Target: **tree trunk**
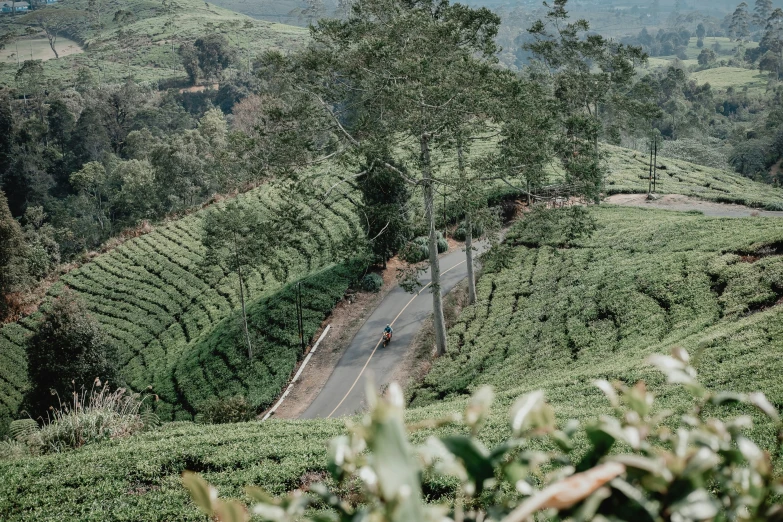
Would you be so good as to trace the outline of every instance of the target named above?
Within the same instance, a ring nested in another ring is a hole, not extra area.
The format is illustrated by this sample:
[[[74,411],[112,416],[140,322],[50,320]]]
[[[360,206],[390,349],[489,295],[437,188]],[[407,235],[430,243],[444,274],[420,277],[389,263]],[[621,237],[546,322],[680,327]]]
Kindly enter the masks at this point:
[[[50,47],[55,55],[56,59],[59,59],[59,55],[57,52],[55,47],[56,43],[56,33],[50,33],[49,31],[45,31],[50,45]]]
[[[248,323],[247,319],[242,278],[241,266],[236,245],[236,237],[235,240],[235,251],[237,266],[237,271],[239,283],[240,297],[241,306],[243,321],[243,326],[248,349],[248,356],[249,360],[252,360],[252,344],[249,336]]]
[[[471,305],[476,302],[476,291],[473,260],[472,241],[472,224],[470,208],[467,208],[464,223],[466,234],[465,243],[468,286],[468,303]],[[462,185],[467,183],[465,172],[462,142],[459,142],[457,150],[458,158],[458,168]]]
[[[447,352],[445,318],[444,320],[441,290],[440,275],[435,224],[434,201],[433,181],[432,177],[429,144],[429,138],[428,134],[422,134],[420,141],[422,157],[422,170],[423,178],[425,214],[429,229],[429,251],[433,305],[434,326],[436,345],[436,352],[439,357]]]

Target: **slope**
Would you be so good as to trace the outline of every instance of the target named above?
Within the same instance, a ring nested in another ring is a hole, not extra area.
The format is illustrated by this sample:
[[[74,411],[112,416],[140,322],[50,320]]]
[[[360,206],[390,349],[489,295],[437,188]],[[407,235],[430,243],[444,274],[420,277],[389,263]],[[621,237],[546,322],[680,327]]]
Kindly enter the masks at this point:
[[[783,306],[774,305],[783,293],[783,229],[772,219],[715,219],[688,213],[610,207],[593,209],[600,227],[596,236],[567,249],[522,245],[523,231],[517,226],[510,234],[511,255],[503,267],[490,258],[479,285],[480,303],[466,309],[450,332],[452,352],[438,361],[424,382],[410,392],[415,406],[409,413],[412,421],[441,416],[462,408],[467,392],[482,383],[492,383],[500,398],[482,436],[491,444],[508,432],[508,403],[524,391],[545,388],[561,420],[588,417],[607,409],[603,395],[590,384],[596,378],[619,379],[630,384],[644,378],[665,407],[678,408],[686,398],[643,363],[645,355],[678,344],[698,354],[702,379],[715,389],[763,390],[777,406],[783,403],[783,391],[778,378],[783,368],[779,353],[783,346]],[[197,470],[224,495],[242,498],[242,486],[254,483],[278,495],[326,476],[326,441],[342,432],[341,421],[269,421],[222,426],[203,426],[177,422],[154,432],[54,456],[0,462],[0,517],[9,520],[71,519],[88,520],[199,520],[198,513],[181,486],[178,474],[185,469]],[[751,435],[767,444],[773,442],[772,430],[761,424]],[[434,499],[452,486],[442,482],[425,483]],[[415,439],[422,442],[429,432],[418,433]]]
[[[451,353],[439,359],[424,381],[410,391],[412,404],[442,413],[445,405],[483,384],[491,384],[506,400],[530,390],[545,389],[560,417],[584,419],[607,406],[592,384],[595,379],[619,380],[631,384],[643,378],[663,399],[663,406],[678,409],[686,398],[663,384],[661,377],[643,363],[647,355],[680,346],[696,355],[703,382],[714,389],[761,390],[777,405],[783,404],[783,389],[778,378],[783,367],[779,354],[783,347],[783,230],[775,218],[708,218],[697,214],[613,207],[593,208],[599,227],[593,239],[578,241],[571,249],[533,244],[523,222],[508,235],[509,256],[489,265],[479,284],[480,303],[465,310],[450,332]],[[760,427],[756,434],[767,442],[769,433]]]
[[[659,156],[657,175],[657,192],[664,194],[681,194],[722,203],[735,203],[768,210],[783,210],[783,189],[756,182],[735,173]],[[607,153],[606,163],[608,170],[605,186],[606,195],[628,193],[647,193],[649,185],[649,154],[610,145],[602,145],[603,150]]]
[[[230,346],[237,334],[235,313],[239,306],[236,275],[222,266],[203,268],[202,222],[209,208],[161,226],[150,233],[131,240],[62,277],[60,281],[80,294],[119,350],[121,374],[133,390],[144,391],[149,385],[159,397],[158,410],[163,419],[190,418],[198,402],[208,395],[224,395],[238,389],[253,396],[255,407],[271,401],[284,383],[296,361],[298,346],[290,310],[293,299],[291,290],[282,286],[297,279],[304,282],[307,330],[312,333],[354,277],[351,268],[333,265],[347,252],[341,247],[345,240],[361,232],[350,202],[345,197],[335,198],[318,212],[309,212],[309,201],[298,202],[305,229],[298,237],[290,237],[287,246],[275,250],[273,262],[285,266],[285,274],[278,279],[267,266],[256,266],[248,276],[247,287],[260,353],[252,368],[234,359],[241,350],[228,351],[216,342],[215,334]],[[34,328],[35,317],[0,328],[0,380],[4,416],[15,414],[25,387],[24,337]],[[272,213],[282,204],[274,188],[264,186],[238,197],[239,201]],[[50,296],[57,296],[62,284],[51,289]],[[268,317],[280,318],[277,325]]]
[[[175,0],[163,3],[152,0],[114,0],[92,3],[87,0],[62,0],[57,4],[46,7],[47,10],[78,10],[84,13],[78,21],[68,25],[65,35],[81,43],[86,52],[43,62],[46,79],[74,83],[80,69],[90,70],[96,81],[114,83],[123,81],[129,77],[142,82],[158,82],[162,80],[186,81],[187,76],[177,51],[181,44],[207,34],[217,32],[224,34],[238,53],[238,67],[247,69],[254,59],[268,50],[291,50],[304,45],[308,37],[307,29],[258,20],[197,0]],[[0,85],[12,85],[16,67],[0,68]],[[19,34],[25,33],[22,22],[6,19],[2,23]],[[14,48],[14,43],[8,43],[8,49]],[[24,48],[24,41],[20,41],[20,48]],[[99,19],[101,28],[96,28]]]

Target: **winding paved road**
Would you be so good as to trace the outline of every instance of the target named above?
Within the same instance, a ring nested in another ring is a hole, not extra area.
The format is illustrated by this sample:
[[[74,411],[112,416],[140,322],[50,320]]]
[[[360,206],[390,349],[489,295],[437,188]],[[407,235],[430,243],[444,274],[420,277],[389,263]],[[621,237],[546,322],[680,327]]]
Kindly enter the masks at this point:
[[[365,408],[365,379],[368,373],[372,374],[377,386],[387,384],[397,366],[401,361],[415,335],[432,310],[432,298],[429,285],[412,294],[397,286],[386,296],[360,329],[343,355],[322,390],[301,417],[305,419],[336,417],[353,414]],[[442,292],[447,293],[466,277],[465,251],[461,248],[440,258]],[[380,344],[382,331],[387,323],[392,323],[394,334],[392,342],[385,348]],[[418,280],[424,285],[430,284],[429,268]],[[489,246],[484,242],[479,242],[476,246],[479,254]]]
[[[350,415],[365,409],[365,377],[371,372],[378,386],[386,385],[424,320],[431,314],[432,304],[429,287],[420,290],[418,294],[409,294],[398,286],[387,295],[361,328],[340,360],[320,393],[300,418],[326,418]],[[682,211],[689,210],[698,210],[709,216],[732,217],[745,217],[753,214],[773,217],[783,217],[783,212],[759,212],[747,207],[714,203],[677,195],[669,195],[658,201],[647,202],[645,195],[629,194],[619,194],[606,199],[608,203],[621,205]],[[460,249],[440,258],[442,274],[442,287],[445,295],[466,276],[465,253]],[[380,345],[382,329],[391,322],[394,329],[394,339],[386,349]],[[419,280],[426,286],[430,281],[429,269]],[[483,252],[488,245],[480,241],[477,245],[479,252]]]

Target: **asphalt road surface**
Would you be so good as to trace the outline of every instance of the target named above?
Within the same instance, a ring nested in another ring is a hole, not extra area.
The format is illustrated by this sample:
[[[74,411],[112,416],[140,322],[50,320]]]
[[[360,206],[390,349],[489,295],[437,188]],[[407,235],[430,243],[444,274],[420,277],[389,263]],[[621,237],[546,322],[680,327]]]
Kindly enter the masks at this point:
[[[410,294],[397,285],[383,300],[360,329],[343,355],[320,393],[301,417],[305,419],[337,417],[357,413],[365,409],[365,379],[370,373],[377,387],[387,384],[396,367],[402,360],[411,342],[423,323],[432,314],[432,300],[431,287],[420,289],[418,294]],[[459,249],[440,258],[442,294],[446,294],[467,276],[464,249]],[[383,329],[390,322],[393,328],[393,339],[386,348],[380,343]],[[430,273],[429,268],[418,280],[424,285],[430,284]],[[475,245],[478,251],[474,255],[484,251],[488,245],[483,241]]]

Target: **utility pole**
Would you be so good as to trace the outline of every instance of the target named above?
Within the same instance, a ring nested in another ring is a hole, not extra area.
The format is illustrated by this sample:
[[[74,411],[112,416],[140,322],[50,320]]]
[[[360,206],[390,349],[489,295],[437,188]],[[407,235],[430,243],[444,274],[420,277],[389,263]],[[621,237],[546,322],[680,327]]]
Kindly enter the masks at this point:
[[[654,131],[650,133],[650,164],[649,183],[647,187],[647,194],[651,194],[654,191],[653,186],[653,162],[654,164],[653,155],[653,151],[655,146],[654,143],[658,143]]]
[[[297,321],[300,340],[300,355],[304,355],[305,349],[303,322],[302,298],[301,295],[301,282],[298,282],[297,285],[296,306],[297,312]]]
[[[654,193],[656,191],[657,169],[657,135],[654,139],[654,150],[653,173],[653,189]]]

